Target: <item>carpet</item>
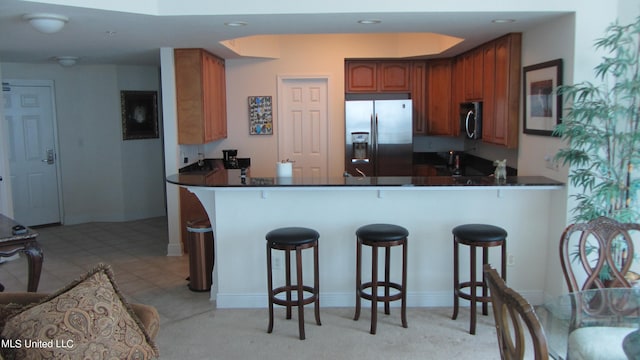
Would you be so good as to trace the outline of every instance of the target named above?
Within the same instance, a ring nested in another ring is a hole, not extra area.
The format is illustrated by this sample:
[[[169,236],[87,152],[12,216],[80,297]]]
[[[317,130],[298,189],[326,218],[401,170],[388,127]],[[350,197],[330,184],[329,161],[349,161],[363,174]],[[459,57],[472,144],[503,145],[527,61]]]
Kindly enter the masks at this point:
[[[389,316],[381,310],[378,315],[377,335],[370,335],[370,309],[363,308],[359,321],[353,321],[353,308],[321,308],[321,327],[315,324],[312,307],[305,310],[305,324],[306,340],[299,340],[297,318],[294,310],[292,320],[286,320],[284,307],[276,307],[273,334],[267,334],[268,316],[267,309],[217,309],[174,322],[164,323],[156,340],[159,347],[162,359],[262,359],[266,360],[301,359],[500,359],[492,313],[485,317],[478,313],[476,335],[469,335],[469,308],[461,308],[457,320],[451,320],[452,308],[409,308],[407,314],[408,328],[401,327],[399,308],[392,308]]]

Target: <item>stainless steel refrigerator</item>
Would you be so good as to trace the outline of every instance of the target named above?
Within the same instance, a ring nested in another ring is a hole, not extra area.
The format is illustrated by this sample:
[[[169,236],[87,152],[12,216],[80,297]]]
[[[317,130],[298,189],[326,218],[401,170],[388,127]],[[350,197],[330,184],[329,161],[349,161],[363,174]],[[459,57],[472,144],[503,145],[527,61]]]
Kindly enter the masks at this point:
[[[412,138],[412,109],[411,100],[350,100],[345,102],[345,126],[346,132],[345,171],[354,176],[412,176],[412,159],[413,155]]]

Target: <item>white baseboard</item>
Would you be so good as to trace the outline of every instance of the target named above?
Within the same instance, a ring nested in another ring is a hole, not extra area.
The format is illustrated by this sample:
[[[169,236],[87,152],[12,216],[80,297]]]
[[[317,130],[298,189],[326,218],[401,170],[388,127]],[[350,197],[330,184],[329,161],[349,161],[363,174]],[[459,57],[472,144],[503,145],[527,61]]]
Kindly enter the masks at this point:
[[[212,294],[212,299],[215,299],[217,308],[266,308],[268,304],[267,294],[219,294]],[[408,292],[407,297],[407,307],[449,307],[453,306],[453,292],[448,292],[438,291],[436,292]],[[351,307],[355,306],[355,291],[347,293],[320,293],[320,307]],[[520,292],[521,294],[533,304],[536,305],[541,303],[544,297],[541,291]],[[460,307],[469,307],[469,302],[464,299],[460,299]],[[370,301],[362,300],[362,307],[370,307]],[[400,301],[395,301],[391,303],[391,307],[400,307]]]

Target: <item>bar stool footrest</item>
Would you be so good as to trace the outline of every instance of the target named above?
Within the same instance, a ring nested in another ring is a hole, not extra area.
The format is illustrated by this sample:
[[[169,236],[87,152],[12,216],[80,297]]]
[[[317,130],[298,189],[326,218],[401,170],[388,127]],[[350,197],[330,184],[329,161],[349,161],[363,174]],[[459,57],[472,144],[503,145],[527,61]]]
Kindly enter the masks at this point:
[[[472,286],[470,281],[466,282],[461,282],[458,289],[454,289],[455,293],[461,298],[471,301],[472,299],[471,294],[463,291],[462,290],[466,288],[470,288]],[[489,303],[490,303],[491,299],[490,296],[483,297],[476,294],[476,302]],[[475,286],[478,287],[482,288],[483,284],[482,282],[475,282]]]
[[[278,298],[277,295],[289,291],[297,295],[297,285],[293,285],[289,287],[287,286],[278,287],[273,290],[273,295],[272,299],[273,303],[278,305],[285,306],[296,306],[300,305],[298,300],[294,300],[288,301],[285,299]],[[301,305],[306,305],[314,302],[317,298],[314,287],[308,286],[303,286],[303,291],[306,293],[310,293],[311,295],[302,299]]]
[[[391,282],[387,283],[383,281],[379,281],[377,284],[378,288],[383,288],[387,287],[392,288],[399,291],[398,293],[388,296],[381,295],[377,296],[377,301],[381,302],[385,302],[398,300],[402,299],[402,286],[399,284]],[[372,288],[373,284],[372,282],[369,282],[362,284],[359,290],[359,296],[367,300],[373,300],[373,296],[372,293],[366,293],[365,290]]]

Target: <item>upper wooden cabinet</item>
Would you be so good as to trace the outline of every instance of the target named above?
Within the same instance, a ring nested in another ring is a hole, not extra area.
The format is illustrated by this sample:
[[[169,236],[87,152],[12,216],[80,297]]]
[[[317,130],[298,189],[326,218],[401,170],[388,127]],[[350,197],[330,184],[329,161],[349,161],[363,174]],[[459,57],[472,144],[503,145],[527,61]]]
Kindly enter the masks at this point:
[[[442,135],[455,136],[457,129],[455,125],[453,107],[452,77],[453,69],[453,61],[450,59],[428,61],[427,82],[427,134],[432,135]]]
[[[363,60],[351,61],[346,61],[345,74],[345,92],[350,93],[392,92],[411,92],[410,76],[411,72],[411,63],[408,61],[371,61]]]
[[[484,45],[485,61],[485,77],[493,73],[492,86],[484,86],[483,111],[483,129],[482,138],[484,142],[500,145],[510,148],[517,148],[518,144],[519,128],[521,77],[521,33],[512,33]],[[490,112],[486,113],[488,107]]]
[[[225,65],[224,60],[217,57],[202,49],[176,49],[174,52],[178,126],[178,144],[201,144],[225,138],[227,137],[226,101],[225,74]]]

